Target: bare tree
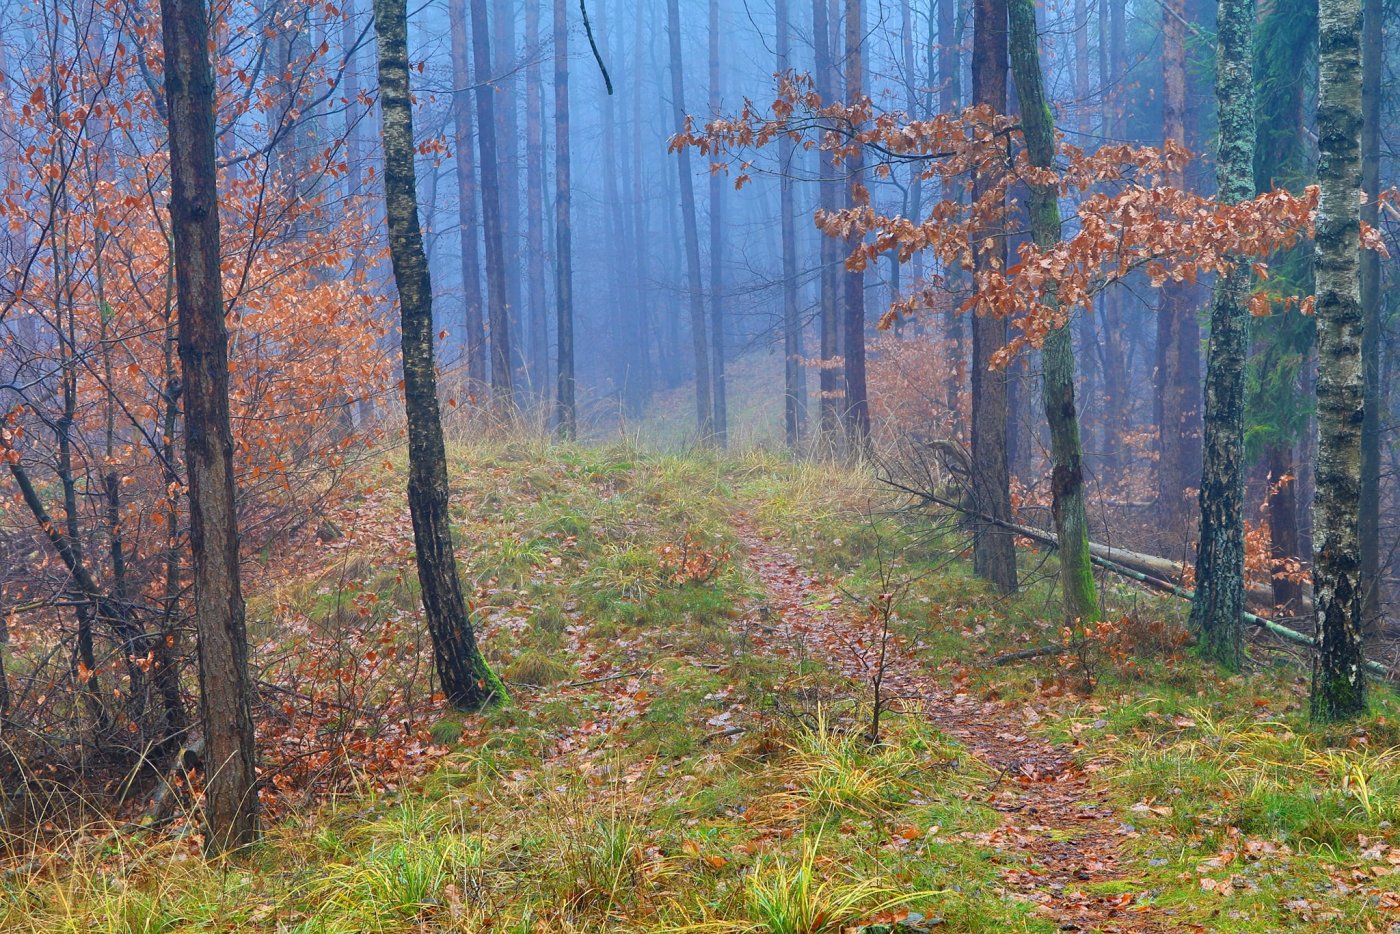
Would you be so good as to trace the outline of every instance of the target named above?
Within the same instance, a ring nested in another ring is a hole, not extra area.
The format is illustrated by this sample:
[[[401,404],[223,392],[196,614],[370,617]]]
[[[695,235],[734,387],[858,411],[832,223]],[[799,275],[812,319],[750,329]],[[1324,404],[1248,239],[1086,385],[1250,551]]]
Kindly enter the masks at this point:
[[[418,216],[413,125],[408,56],[406,0],[376,0],[374,7],[378,46],[378,74],[382,120],[385,196],[392,268],[399,298],[402,337],[403,379],[409,458],[408,496],[422,599],[438,677],[448,702],[459,709],[473,710],[505,700],[505,689],[480,652],[462,593],[451,533],[447,463],[437,395],[431,284]]]
[[[169,131],[172,232],[178,316],[178,337],[185,419],[185,450],[190,496],[190,539],[194,569],[194,598],[206,764],[206,853],[219,854],[251,844],[258,836],[256,756],[244,607],[240,581],[239,548],[229,404],[228,344],[221,277],[215,134],[215,83],[208,55],[208,14],[203,0],[161,0],[165,93]]]

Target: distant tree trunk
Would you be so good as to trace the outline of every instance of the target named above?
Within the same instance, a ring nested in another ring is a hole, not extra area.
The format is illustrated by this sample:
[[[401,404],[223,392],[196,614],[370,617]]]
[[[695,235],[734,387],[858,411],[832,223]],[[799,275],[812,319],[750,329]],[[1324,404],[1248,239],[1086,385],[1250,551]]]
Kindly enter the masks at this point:
[[[711,171],[709,178],[710,219],[709,224],[709,294],[710,302],[713,393],[713,434],[718,445],[723,446],[727,440],[727,409],[725,371],[724,276],[723,180],[720,174]],[[718,115],[722,104],[720,76],[719,0],[709,0],[708,8],[709,98],[711,113]]]
[[[637,370],[629,385],[635,385],[635,409],[640,412],[650,398],[654,379],[648,336],[654,332],[657,343],[656,361],[659,367],[664,356],[660,332],[651,309],[652,287],[650,280],[650,203],[645,186],[642,102],[646,96],[638,91],[632,95],[632,165],[633,233],[631,245],[634,257],[633,276],[639,334],[636,350]],[[642,51],[655,15],[654,7],[648,7],[648,17],[643,17],[639,9],[634,16],[634,74],[643,75]]]
[[[938,107],[942,113],[951,114],[962,108],[962,69],[959,0],[930,0],[930,24],[934,21],[933,4],[937,3],[938,71],[939,88]],[[965,314],[954,303],[947,317],[949,354],[952,370],[947,376],[946,404],[952,415],[954,425],[960,436],[963,427],[962,412],[966,358]],[[961,185],[949,186],[945,181],[941,196],[946,199],[963,197]],[[951,283],[961,282],[958,269],[951,265],[943,271]]]
[[[1199,411],[1194,403],[1199,377],[1199,328],[1192,303],[1193,288],[1187,283],[1168,282],[1160,289],[1156,334],[1157,371],[1155,385],[1155,420],[1157,428],[1157,508],[1169,535],[1180,540],[1189,522],[1189,506],[1185,492],[1201,474]],[[1166,0],[1163,9],[1163,139],[1185,147],[1185,0]],[[1184,172],[1177,171],[1167,181],[1172,187],[1184,188]]]
[[[493,0],[491,48],[495,72],[488,74],[496,83],[493,89],[497,105],[495,109],[501,213],[501,222],[507,315],[510,333],[511,364],[517,384],[529,385],[527,347],[524,339],[523,318],[527,311],[522,300],[521,249],[520,225],[522,218],[520,190],[519,122],[516,69],[519,65],[516,37],[516,0]]]
[[[1246,304],[1251,282],[1249,263],[1240,260],[1233,270],[1217,278],[1212,305],[1205,394],[1203,469],[1199,497],[1201,516],[1196,566],[1196,589],[1191,612],[1191,627],[1198,635],[1204,656],[1234,671],[1243,664],[1242,615],[1244,611],[1243,476],[1244,399],[1248,320]],[[1219,198],[1230,205],[1244,201],[1253,195],[1254,115],[1254,88],[1252,70],[1253,0],[1219,0],[1216,92],[1220,118],[1218,162]]]
[[[1075,403],[1072,334],[1068,321],[1047,333],[1043,347],[1043,406],[1051,438],[1052,464],[1052,511],[1057,537],[1063,605],[1067,622],[1088,623],[1098,617],[1098,600],[1089,550],[1088,526],[1085,505],[1079,424]],[[1030,164],[1040,168],[1053,169],[1056,145],[1054,122],[1044,91],[1037,33],[1035,0],[1011,0],[1009,10],[1010,58]],[[1056,185],[1032,184],[1029,209],[1032,235],[1037,246],[1048,251],[1061,241],[1061,222]],[[1044,301],[1050,307],[1058,306],[1053,286]]]
[[[842,423],[842,392],[839,376],[839,325],[837,296],[839,245],[833,238],[822,236],[819,248],[821,270],[819,287],[820,357],[818,373],[819,380],[821,443],[827,453],[836,451]],[[824,101],[834,101],[836,94],[830,40],[830,9],[828,0],[813,0],[814,81],[816,89]],[[834,211],[838,206],[839,188],[831,155],[823,150],[819,155],[819,204],[823,211]]]
[[[678,152],[678,166],[688,279],[690,316],[695,364],[696,401],[699,436],[703,443],[710,443],[713,433],[712,387],[705,314],[695,197],[689,147],[681,147]],[[673,118],[677,132],[681,131],[686,116],[684,102],[684,76],[681,48],[679,0],[667,0]]]
[[[1361,433],[1364,413],[1363,316],[1359,293],[1359,192],[1362,182],[1361,155],[1362,99],[1361,0],[1319,0],[1319,84],[1317,118],[1321,198],[1316,219],[1316,313],[1318,340],[1317,412],[1319,444],[1316,467],[1313,584],[1319,651],[1314,665],[1311,707],[1313,719],[1326,722],[1356,717],[1366,710],[1366,680],[1363,664],[1364,621],[1358,521],[1361,483]]]
[[[408,437],[409,471],[408,496],[423,605],[437,673],[445,697],[455,708],[470,711],[506,700],[505,690],[479,651],[460,584],[451,534],[448,471],[436,386],[431,282],[419,224],[414,159],[416,153],[409,82],[406,0],[375,0],[386,210],[392,267],[400,305],[404,397]]]
[[[865,333],[865,271],[847,268],[844,277],[845,331],[844,364],[846,395],[844,412],[846,431],[852,451],[864,450],[869,442],[871,429],[867,393]],[[853,104],[864,95],[864,58],[863,49],[865,25],[862,0],[845,0],[845,43],[846,99]],[[858,146],[847,162],[852,203],[866,196],[863,177],[863,150]],[[860,245],[860,237],[854,237],[846,243],[851,251]]]
[[[244,601],[241,594],[238,532],[229,401],[228,345],[221,278],[217,178],[215,155],[215,82],[208,55],[208,15],[203,0],[161,0],[170,158],[172,235],[178,314],[178,339],[185,418],[185,450],[190,496],[190,547],[193,558],[194,613],[207,767],[205,799],[206,853],[219,854],[251,844],[259,835],[255,735],[251,712],[252,684],[248,673]]]
[[[972,413],[971,426],[972,470],[971,489],[975,510],[996,520],[1010,521],[1011,515],[1007,453],[1007,386],[1005,373],[991,371],[992,356],[1007,343],[1007,320],[992,315],[974,315],[972,346]],[[984,104],[1001,114],[1007,106],[1007,0],[975,0],[972,79],[973,104]],[[1017,590],[1017,572],[1013,537],[1002,527],[980,522],[975,528],[974,570],[1004,594]],[[1002,230],[995,227],[977,233],[975,259],[979,273],[993,267],[1005,269],[1006,249]],[[973,178],[973,201],[977,200],[997,182],[980,171]]]
[[[464,341],[468,383],[471,391],[480,391],[486,384],[486,338],[482,309],[482,296],[478,234],[479,221],[476,204],[477,192],[476,171],[473,157],[471,84],[472,79],[468,64],[468,48],[466,0],[450,0],[448,5],[453,83],[454,146],[458,189],[458,207],[461,265],[464,299]]]
[[[1362,354],[1365,377],[1365,399],[1361,459],[1360,523],[1359,527],[1363,608],[1368,632],[1382,620],[1384,583],[1380,572],[1381,444],[1381,414],[1383,402],[1380,365],[1381,257],[1375,250],[1364,250],[1360,257],[1360,298],[1364,320]],[[1362,187],[1367,199],[1361,210],[1361,219],[1374,227],[1378,225],[1377,199],[1380,193],[1380,151],[1381,83],[1384,65],[1383,4],[1378,0],[1364,0],[1362,65]]]
[[[555,0],[553,29],[554,47],[556,240],[557,385],[556,414],[558,434],[566,441],[576,438],[576,413],[574,364],[571,219],[570,112],[568,77],[568,33],[567,0]]]
[[[784,410],[785,437],[788,447],[794,449],[801,444],[806,420],[806,395],[805,372],[802,362],[802,328],[800,320],[797,281],[797,249],[792,164],[796,150],[795,143],[784,134],[779,140],[780,184],[780,219],[782,243],[785,399]],[[775,0],[777,61],[777,72],[785,74],[791,67],[791,27],[788,0]]]
[[[526,127],[527,275],[529,371],[533,399],[543,402],[548,399],[549,375],[546,316],[544,226],[544,166],[543,97],[539,56],[540,40],[540,6],[547,0],[525,0],[526,86]]]
[[[1124,313],[1124,286],[1114,283],[1103,292],[1100,304],[1104,328],[1102,341],[1105,414],[1103,432],[1103,459],[1109,476],[1116,476],[1126,467],[1124,441],[1130,422],[1132,396],[1126,359]],[[1101,36],[1101,45],[1106,51],[1107,72],[1103,82],[1104,130],[1105,141],[1112,144],[1124,141],[1126,123],[1123,100],[1126,68],[1125,31],[1125,0],[1107,0],[1107,7],[1101,2]]]
[[[512,366],[510,313],[508,301],[506,262],[502,217],[500,167],[496,143],[495,88],[489,82],[492,72],[487,0],[470,0],[474,69],[477,80],[476,93],[481,180],[481,192],[490,334],[491,384],[494,404],[501,413],[513,413],[515,405]]]

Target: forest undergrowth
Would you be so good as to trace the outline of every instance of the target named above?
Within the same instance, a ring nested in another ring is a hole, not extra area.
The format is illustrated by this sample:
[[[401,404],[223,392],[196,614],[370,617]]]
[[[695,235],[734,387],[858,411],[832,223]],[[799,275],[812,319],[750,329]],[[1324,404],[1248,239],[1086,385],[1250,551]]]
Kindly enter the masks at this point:
[[[10,839],[0,883],[0,929],[18,931],[694,931],[817,934],[949,931],[1388,931],[1400,922],[1400,706],[1379,690],[1373,715],[1336,733],[1307,726],[1305,668],[1279,645],[1254,642],[1247,674],[1226,677],[1196,661],[1184,633],[1184,606],[1114,584],[1105,588],[1109,623],[1085,630],[1059,624],[1052,556],[1023,551],[1024,592],[1004,600],[971,577],[964,534],[951,520],[904,511],[864,471],[755,454],[651,454],[623,445],[588,447],[522,442],[457,444],[451,451],[457,541],[487,653],[513,695],[503,708],[464,718],[436,701],[415,631],[416,594],[405,505],[395,493],[365,493],[333,518],[342,534],[287,555],[263,555],[248,614],[263,686],[258,716],[271,825],[255,850],[230,861],[206,862],[184,816],[39,827]],[[401,488],[402,462],[383,463],[381,490]]]

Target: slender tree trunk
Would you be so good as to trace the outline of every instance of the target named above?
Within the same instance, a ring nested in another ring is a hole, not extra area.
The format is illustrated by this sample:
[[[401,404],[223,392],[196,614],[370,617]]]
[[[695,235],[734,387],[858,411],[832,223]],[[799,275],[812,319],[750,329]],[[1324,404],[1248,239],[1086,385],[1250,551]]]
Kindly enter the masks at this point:
[[[1007,453],[1007,386],[1005,374],[991,369],[992,358],[1007,342],[1006,319],[988,315],[974,315],[972,343],[972,474],[971,487],[975,510],[1000,522],[1010,521],[1011,515]],[[972,81],[973,104],[985,104],[1001,114],[1007,106],[1007,0],[975,0]],[[1018,589],[1014,538],[1001,526],[979,522],[974,541],[974,570],[1005,594]],[[974,258],[979,272],[992,268],[1006,268],[1006,248],[1000,227],[978,231]],[[981,171],[973,179],[974,202],[997,183]]]
[[[839,334],[837,288],[838,279],[839,245],[833,238],[823,236],[819,245],[820,275],[819,307],[820,337],[819,383],[821,443],[826,453],[833,453],[837,448],[842,422],[842,390],[839,377]],[[836,99],[830,39],[830,8],[828,0],[813,0],[814,79],[817,92],[825,102]],[[838,206],[839,188],[831,155],[823,150],[819,155],[819,204],[823,211],[834,211]]]
[[[1180,540],[1190,520],[1186,491],[1200,474],[1200,447],[1199,410],[1193,403],[1199,376],[1199,329],[1192,301],[1193,290],[1189,283],[1166,282],[1160,291],[1156,333],[1155,421],[1157,428],[1157,503],[1160,516],[1171,538]],[[1185,0],[1166,0],[1163,9],[1163,139],[1185,147]],[[1185,186],[1184,172],[1177,171],[1166,182],[1179,189]]]
[[[570,116],[569,93],[567,0],[554,0],[554,91],[555,117],[556,257],[557,375],[556,408],[557,432],[565,441],[576,438],[576,417],[573,320],[571,214]]]
[[[631,244],[634,258],[633,278],[639,336],[636,349],[637,371],[628,384],[635,386],[634,398],[636,411],[640,413],[650,398],[654,379],[648,336],[656,331],[658,367],[663,357],[660,329],[656,326],[651,307],[652,289],[650,278],[650,215],[644,167],[643,122],[642,104],[646,95],[634,87],[632,95],[632,160],[633,236]],[[639,8],[634,15],[634,70],[637,75],[643,74],[642,53],[645,39],[650,35],[650,20],[654,20],[654,8],[648,8],[648,17],[643,17]]]
[[[1196,566],[1196,588],[1190,619],[1206,657],[1234,671],[1243,664],[1242,615],[1244,611],[1243,470],[1244,393],[1248,328],[1247,299],[1252,277],[1248,263],[1243,260],[1216,281],[1212,305],[1205,394],[1203,467],[1199,498],[1201,517]],[[1254,94],[1251,45],[1255,6],[1253,0],[1219,0],[1216,92],[1220,124],[1217,169],[1220,199],[1232,205],[1253,196]]]
[[[863,269],[846,269],[844,276],[845,333],[844,366],[846,395],[844,412],[846,431],[852,451],[867,449],[870,437],[870,419],[867,392],[865,333],[865,275]],[[864,95],[864,37],[865,23],[862,0],[845,0],[845,43],[846,99],[853,104]],[[866,197],[863,175],[863,149],[857,148],[847,162],[853,204]],[[848,249],[853,251],[860,246],[860,238],[854,237],[846,242]]]
[[[720,174],[711,172],[709,178],[710,217],[709,222],[709,283],[713,392],[713,432],[716,443],[723,447],[727,440],[727,410],[725,368],[725,318],[723,290],[724,286],[723,265],[724,261],[723,190],[724,181]],[[709,101],[712,114],[719,114],[722,104],[720,81],[720,36],[719,0],[708,0]]]
[[[1318,342],[1317,411],[1319,441],[1315,476],[1313,586],[1319,650],[1314,666],[1311,711],[1318,721],[1349,719],[1366,711],[1366,691],[1363,649],[1364,622],[1359,533],[1362,434],[1365,377],[1362,356],[1364,317],[1359,294],[1359,192],[1362,181],[1362,127],[1361,0],[1319,0],[1319,84],[1317,112],[1320,200],[1315,226],[1316,313]]]
[[[1366,625],[1368,632],[1381,622],[1384,588],[1380,567],[1380,473],[1382,393],[1380,365],[1381,256],[1374,250],[1364,250],[1360,257],[1360,298],[1364,320],[1362,355],[1365,377],[1365,399],[1361,457],[1360,528],[1361,577]],[[1360,218],[1372,227],[1378,226],[1377,202],[1380,192],[1380,151],[1381,83],[1384,65],[1383,4],[1378,0],[1364,0],[1362,50],[1362,185],[1366,198]]]
[[[473,156],[471,83],[472,79],[468,64],[469,47],[468,42],[466,0],[450,0],[448,5],[453,83],[454,148],[458,188],[458,208],[461,266],[464,300],[464,342],[469,391],[479,391],[486,385],[486,337],[484,324],[478,235],[479,221],[476,204],[477,194],[476,170]]]
[[[487,5],[487,0],[470,0],[474,69],[477,80],[476,94],[481,181],[481,192],[490,334],[491,385],[494,404],[503,415],[513,413],[515,405],[512,368],[511,331],[501,200],[500,163],[496,144],[495,87],[489,83],[492,71]]]
[[[1098,617],[1098,600],[1089,549],[1079,426],[1075,403],[1072,334],[1068,321],[1047,333],[1043,348],[1043,404],[1051,439],[1052,465],[1052,510],[1058,543],[1064,616],[1071,625],[1090,622]],[[1038,45],[1035,0],[1011,0],[1009,8],[1010,58],[1030,164],[1040,168],[1053,169],[1056,145],[1053,118],[1045,95]],[[1061,222],[1056,185],[1031,184],[1029,209],[1032,235],[1038,248],[1050,250],[1061,240]],[[1051,308],[1058,306],[1052,285],[1044,303]]]
[[[526,0],[525,39],[527,53],[526,76],[526,111],[527,267],[528,332],[531,390],[533,399],[541,403],[549,397],[549,371],[546,318],[544,222],[544,153],[543,96],[539,56],[540,42],[540,7],[547,0]]]
[[[937,4],[936,16],[938,43],[938,108],[943,113],[954,113],[963,106],[960,12],[960,0],[930,0],[930,22],[936,17],[933,5]],[[947,317],[948,352],[952,370],[947,377],[946,404],[952,416],[957,435],[961,437],[963,428],[962,412],[967,345],[965,333],[965,315],[953,302]],[[960,199],[964,196],[961,185],[949,186],[945,181],[941,196],[946,199]],[[959,270],[951,265],[943,270],[950,284],[955,285],[963,281]]]
[[[1124,439],[1129,428],[1132,400],[1130,377],[1126,360],[1124,310],[1124,287],[1115,283],[1104,291],[1100,304],[1104,326],[1102,340],[1105,407],[1103,457],[1109,476],[1116,476],[1125,466]],[[1125,91],[1125,0],[1108,0],[1106,8],[1102,2],[1099,9],[1108,16],[1100,21],[1101,41],[1106,51],[1107,74],[1103,84],[1104,134],[1110,144],[1124,141],[1126,125],[1124,97]]]
[[[681,147],[678,152],[678,166],[688,281],[690,318],[695,367],[696,404],[699,435],[703,443],[709,443],[713,435],[713,419],[711,373],[705,316],[703,286],[694,187],[689,148]],[[685,118],[684,93],[684,76],[681,48],[679,0],[667,0],[673,118],[678,133],[683,126]]]
[[[258,813],[255,734],[251,711],[252,686],[248,670],[244,604],[241,592],[238,534],[229,403],[228,344],[222,293],[215,141],[215,85],[208,55],[208,13],[202,0],[161,0],[170,155],[172,236],[175,265],[186,440],[185,449],[190,497],[190,544],[194,567],[195,630],[197,635],[202,716],[206,747],[206,853],[219,854],[254,843],[258,834]]]
[[[375,23],[378,40],[378,76],[382,123],[385,196],[391,259],[400,307],[404,396],[408,436],[409,470],[408,496],[423,605],[439,681],[448,702],[460,710],[474,710],[506,700],[505,690],[480,653],[458,577],[450,523],[448,471],[436,386],[431,282],[419,224],[414,160],[415,148],[409,80],[406,0],[374,0]]]
[[[797,248],[792,165],[796,150],[795,143],[784,134],[779,140],[780,184],[780,220],[782,243],[785,401],[784,406],[785,438],[789,449],[796,449],[802,441],[806,419],[806,398],[805,369],[802,363],[802,329],[800,320],[797,281]],[[777,38],[777,71],[785,74],[791,67],[791,30],[789,0],[775,0]]]
[[[520,221],[522,217],[520,192],[519,121],[516,70],[519,64],[516,37],[516,0],[493,0],[491,48],[495,72],[488,74],[497,82],[493,90],[497,105],[495,109],[497,150],[499,157],[497,178],[500,186],[501,223],[507,316],[510,332],[511,365],[518,385],[531,386],[522,319],[528,310],[523,307],[522,294]]]

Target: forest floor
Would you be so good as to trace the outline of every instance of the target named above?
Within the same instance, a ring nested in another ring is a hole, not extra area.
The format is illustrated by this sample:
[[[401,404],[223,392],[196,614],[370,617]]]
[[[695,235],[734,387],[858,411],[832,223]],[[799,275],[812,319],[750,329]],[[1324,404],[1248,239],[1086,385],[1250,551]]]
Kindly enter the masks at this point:
[[[1113,624],[1068,641],[1056,620],[1051,557],[1023,552],[1023,593],[1002,599],[970,576],[964,533],[941,519],[902,511],[862,472],[757,455],[655,455],[628,448],[478,443],[453,448],[453,491],[461,554],[487,651],[513,693],[508,706],[466,717],[433,702],[421,664],[404,667],[416,600],[399,480],[402,463],[386,463],[380,493],[368,493],[335,518],[347,537],[290,558],[270,555],[250,599],[250,626],[262,654],[294,654],[288,631],[361,647],[349,685],[317,735],[335,738],[348,779],[326,795],[272,780],[266,840],[240,860],[213,865],[198,858],[195,836],[94,826],[0,866],[0,929],[20,931],[674,931],[907,934],[948,931],[1400,931],[1400,705],[1379,691],[1373,716],[1338,733],[1307,726],[1305,673],[1285,650],[1255,642],[1249,674],[1225,678],[1192,659],[1176,603],[1115,586],[1106,596]],[[1065,650],[998,666],[996,656],[1057,643]],[[346,740],[350,708],[381,712]],[[288,775],[280,762],[307,758],[269,752],[268,772]]]

